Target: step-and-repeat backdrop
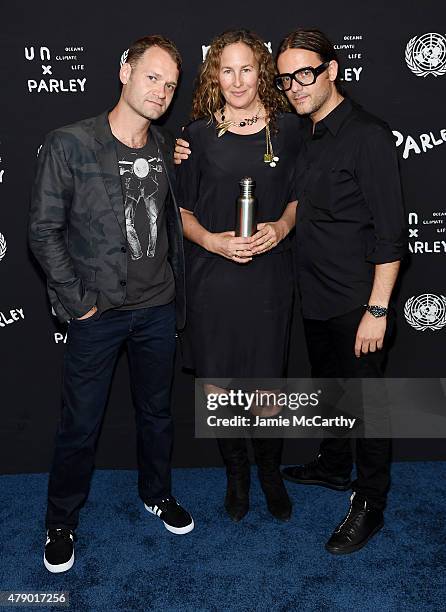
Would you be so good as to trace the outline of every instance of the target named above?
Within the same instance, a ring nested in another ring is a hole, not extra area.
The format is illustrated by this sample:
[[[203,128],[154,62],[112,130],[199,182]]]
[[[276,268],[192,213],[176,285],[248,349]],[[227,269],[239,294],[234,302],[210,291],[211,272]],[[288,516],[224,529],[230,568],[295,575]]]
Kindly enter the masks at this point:
[[[49,464],[55,428],[60,408],[60,381],[66,331],[52,316],[45,294],[44,280],[27,247],[27,216],[36,155],[47,131],[113,107],[119,95],[118,71],[121,57],[131,41],[149,33],[162,33],[175,40],[184,58],[184,71],[176,98],[165,123],[176,135],[188,120],[194,78],[212,37],[226,29],[243,26],[259,32],[274,55],[283,36],[296,27],[320,27],[333,41],[340,57],[343,82],[350,95],[368,110],[386,120],[393,132],[400,161],[409,227],[409,254],[397,289],[398,333],[389,358],[387,374],[394,377],[444,377],[446,357],[446,215],[445,196],[446,174],[446,7],[437,2],[412,3],[375,1],[371,3],[321,0],[317,3],[298,3],[286,0],[280,3],[194,1],[154,3],[88,2],[81,0],[67,3],[4,4],[1,9],[0,74],[2,86],[0,128],[0,472],[47,470]],[[98,466],[134,467],[134,429],[126,360],[123,354],[114,379],[98,455]],[[177,433],[175,465],[209,465],[218,460],[212,441],[193,439],[193,377],[182,372],[179,354],[174,389],[174,405]],[[441,441],[407,441],[396,443],[395,458],[446,458]],[[308,376],[308,365],[297,303],[292,339],[290,376]],[[286,459],[303,459],[312,450],[302,441],[288,443]]]

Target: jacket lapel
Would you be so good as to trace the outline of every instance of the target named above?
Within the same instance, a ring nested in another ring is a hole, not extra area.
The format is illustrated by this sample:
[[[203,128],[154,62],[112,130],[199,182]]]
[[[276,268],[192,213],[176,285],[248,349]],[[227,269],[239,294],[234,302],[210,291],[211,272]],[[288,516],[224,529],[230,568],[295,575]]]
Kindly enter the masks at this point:
[[[114,212],[123,234],[126,238],[126,231],[123,196],[122,191],[121,180],[119,174],[118,163],[115,144],[108,120],[108,110],[97,117],[95,125],[96,151],[97,159],[105,186],[107,192]]]
[[[175,187],[175,173],[173,163],[173,150],[171,150],[164,136],[156,127],[152,125],[150,129],[150,133],[153,137],[155,142],[159,149],[167,176],[169,185],[172,195],[175,201],[175,195],[174,191]]]
[[[157,127],[152,125],[149,133],[152,134],[155,142],[158,146],[161,155],[164,168],[165,168],[171,195],[171,205],[170,207],[176,220],[180,228],[182,228],[181,218],[176,198],[175,188],[176,190],[176,179],[175,170],[173,162],[173,148],[170,147],[161,131]]]

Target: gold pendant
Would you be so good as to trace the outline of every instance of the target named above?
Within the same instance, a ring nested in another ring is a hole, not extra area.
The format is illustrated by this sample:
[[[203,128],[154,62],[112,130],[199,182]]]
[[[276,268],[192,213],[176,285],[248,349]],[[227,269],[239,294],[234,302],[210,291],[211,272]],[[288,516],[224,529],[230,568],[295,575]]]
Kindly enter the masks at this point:
[[[220,137],[226,133],[231,126],[233,122],[231,121],[225,121],[220,123],[216,125],[217,133],[217,137]]]
[[[267,153],[265,154],[264,155],[264,161],[265,163],[269,163],[273,161],[273,158],[271,154]]]

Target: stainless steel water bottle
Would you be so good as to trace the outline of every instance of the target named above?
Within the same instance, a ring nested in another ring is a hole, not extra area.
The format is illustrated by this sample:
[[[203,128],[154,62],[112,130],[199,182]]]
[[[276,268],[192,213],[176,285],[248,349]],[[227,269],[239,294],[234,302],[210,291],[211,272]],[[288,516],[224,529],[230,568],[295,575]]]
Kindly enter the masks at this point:
[[[240,189],[240,194],[236,202],[236,222],[235,235],[238,237],[251,237],[257,230],[257,200],[254,194],[255,186],[255,181],[249,177],[244,177],[239,181]]]

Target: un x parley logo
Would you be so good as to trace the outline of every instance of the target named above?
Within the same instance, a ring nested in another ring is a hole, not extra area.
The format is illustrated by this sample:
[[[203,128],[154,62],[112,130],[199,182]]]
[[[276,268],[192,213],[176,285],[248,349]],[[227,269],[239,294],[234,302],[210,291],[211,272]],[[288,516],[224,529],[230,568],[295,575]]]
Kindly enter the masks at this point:
[[[404,313],[407,321],[412,327],[418,331],[430,330],[434,331],[442,329],[446,324],[446,297],[442,295],[427,294],[423,294],[418,296],[413,296],[406,301],[404,309]]]
[[[414,212],[410,212],[408,216],[408,220],[409,226],[414,225],[418,225],[418,214]],[[419,229],[417,228],[413,228],[409,227],[409,238],[419,238],[418,233]]]
[[[446,37],[437,33],[428,33],[421,36],[416,36],[409,40],[406,47],[405,54],[405,59],[408,67],[415,75],[425,77],[430,74],[436,77],[446,73]]]
[[[122,66],[127,60],[129,49],[126,49],[122,54],[120,60],[120,66]],[[205,59],[210,47],[210,45],[202,45],[202,56],[203,62]],[[269,52],[270,53],[272,53],[272,43],[270,42],[264,42],[265,46]]]
[[[6,253],[7,246],[6,245],[6,240],[4,236],[0,232],[0,263],[4,257]]]
[[[202,61],[204,62],[206,58],[208,52],[210,48],[210,45],[202,45]],[[272,54],[272,44],[269,40],[268,42],[264,42],[265,47],[266,47],[270,54]]]
[[[126,49],[122,54],[120,60],[120,66],[122,67],[124,63],[126,63],[128,55],[129,49]]]

